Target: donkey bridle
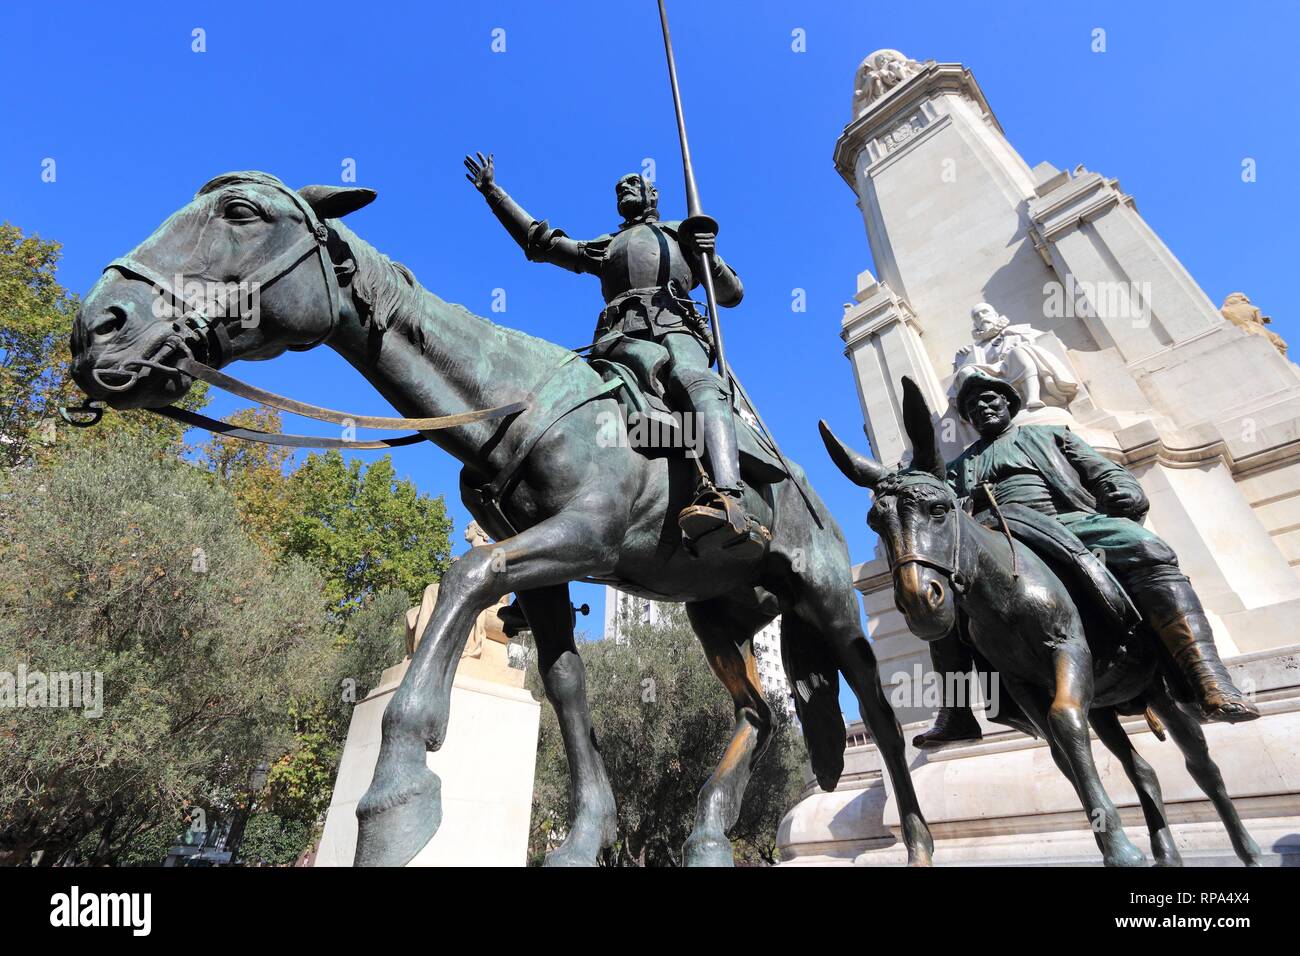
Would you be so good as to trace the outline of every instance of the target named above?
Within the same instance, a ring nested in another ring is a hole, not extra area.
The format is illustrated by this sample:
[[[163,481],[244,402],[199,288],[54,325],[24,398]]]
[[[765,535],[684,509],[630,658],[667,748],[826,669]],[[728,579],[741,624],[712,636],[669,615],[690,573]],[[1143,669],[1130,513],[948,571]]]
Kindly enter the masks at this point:
[[[91,374],[100,386],[111,392],[126,392],[151,372],[186,375],[245,398],[295,414],[347,426],[378,428],[414,428],[414,434],[370,441],[360,441],[268,432],[240,427],[171,405],[146,410],[186,425],[244,440],[295,447],[365,449],[400,447],[427,439],[420,432],[447,428],[509,416],[524,411],[528,404],[516,402],[448,416],[413,418],[358,415],[304,403],[252,386],[194,359],[190,343],[203,343],[205,358],[219,362],[230,356],[231,344],[228,325],[238,317],[207,315],[204,303],[186,297],[184,288],[177,289],[158,269],[130,256],[113,260],[104,268],[151,284],[183,312],[179,320],[173,322],[173,333],[147,358],[128,360],[111,369],[94,369]],[[306,231],[285,250],[242,280],[259,292],[283,278],[316,254],[329,301],[330,323],[324,335],[302,349],[312,348],[329,338],[341,318],[341,291],[328,249],[329,229],[295,191],[268,183],[258,183],[281,190],[304,216]],[[90,402],[78,408],[59,410],[65,421],[78,427],[90,427],[102,417],[102,406]],[[103,374],[128,376],[125,382],[108,382]],[[182,353],[171,365],[163,364],[177,352]],[[76,413],[89,413],[90,419],[73,418]]]
[[[955,501],[952,513],[955,524],[951,557],[947,562],[940,560],[924,552],[912,551],[899,556],[891,561],[891,576],[896,576],[899,569],[910,564],[917,564],[937,570],[949,580],[955,592],[959,595],[965,593],[968,583],[959,568],[961,540],[961,505]],[[985,496],[990,508],[999,521],[1001,530],[1009,545],[1013,579],[1019,579],[1018,560],[1015,547],[1015,541],[991,484],[983,482],[977,488]]]
[[[936,570],[948,579],[957,595],[965,592],[967,583],[959,567],[961,535],[960,505],[954,500],[951,514],[955,523],[951,555],[947,562],[922,551],[913,550],[893,557],[890,564],[891,576],[896,579],[899,570],[908,565],[915,564]],[[916,472],[938,484],[948,493],[948,487],[937,479],[927,473]]]

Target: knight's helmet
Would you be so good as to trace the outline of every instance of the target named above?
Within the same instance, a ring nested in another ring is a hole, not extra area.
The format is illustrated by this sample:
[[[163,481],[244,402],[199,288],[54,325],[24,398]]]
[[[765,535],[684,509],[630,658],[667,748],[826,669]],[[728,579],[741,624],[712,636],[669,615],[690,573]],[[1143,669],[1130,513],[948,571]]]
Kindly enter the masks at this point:
[[[644,207],[644,213],[638,218],[647,219],[658,219],[658,193],[656,188],[650,180],[640,173],[630,173],[621,177],[616,183],[615,187],[617,195],[618,190],[625,182],[634,181],[639,188]]]

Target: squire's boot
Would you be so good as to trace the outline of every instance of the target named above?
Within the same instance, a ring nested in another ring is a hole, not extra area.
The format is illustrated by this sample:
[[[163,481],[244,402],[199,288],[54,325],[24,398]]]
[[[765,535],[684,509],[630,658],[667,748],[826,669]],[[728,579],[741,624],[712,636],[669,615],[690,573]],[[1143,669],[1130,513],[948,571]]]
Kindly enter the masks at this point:
[[[1197,610],[1184,613],[1155,629],[1195,696],[1204,720],[1232,723],[1250,721],[1260,717],[1258,709],[1233,683],[1215,648],[1210,624],[1202,611]]]
[[[977,741],[982,739],[982,733],[978,722],[968,706],[946,706],[940,708],[931,729],[913,738],[913,746],[923,750],[937,750],[954,743],[965,741]]]

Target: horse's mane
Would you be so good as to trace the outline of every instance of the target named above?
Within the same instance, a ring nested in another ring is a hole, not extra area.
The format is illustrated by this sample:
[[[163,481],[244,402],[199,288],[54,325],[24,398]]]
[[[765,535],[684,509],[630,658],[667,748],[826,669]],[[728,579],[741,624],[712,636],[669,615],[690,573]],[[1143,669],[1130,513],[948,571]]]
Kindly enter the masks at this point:
[[[475,332],[483,336],[494,335],[506,339],[511,348],[530,347],[564,351],[561,347],[549,341],[509,327],[499,325],[457,303],[448,302],[423,287],[408,267],[391,259],[336,220],[331,220],[331,225],[351,251],[356,269],[352,279],[357,299],[369,313],[362,320],[372,321],[379,330],[401,332],[423,353],[428,353],[439,335],[448,333],[439,320],[439,314],[454,313],[474,321],[482,327]]]

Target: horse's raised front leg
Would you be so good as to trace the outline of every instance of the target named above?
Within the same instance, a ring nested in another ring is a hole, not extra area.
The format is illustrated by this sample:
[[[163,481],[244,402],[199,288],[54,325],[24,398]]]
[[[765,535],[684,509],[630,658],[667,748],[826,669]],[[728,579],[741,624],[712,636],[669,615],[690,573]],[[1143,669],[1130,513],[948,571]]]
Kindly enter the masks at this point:
[[[1138,796],[1150,836],[1153,856],[1157,866],[1176,867],[1183,865],[1167,820],[1161,789],[1155,771],[1136,750],[1112,708],[1101,708],[1090,711],[1089,720],[1099,739],[1121,763]]]
[[[546,856],[545,866],[596,866],[601,850],[612,845],[616,837],[616,806],[610,782],[598,751],[588,709],[585,668],[573,640],[574,621],[567,584],[518,593],[518,598],[536,643],[539,669],[548,699],[556,711],[569,767],[572,814],[567,835],[561,846]]]
[[[700,791],[693,829],[682,848],[685,866],[733,866],[735,861],[727,832],[736,824],[752,769],[770,741],[772,713],[763,695],[749,638],[770,618],[753,609],[746,608],[724,598],[686,604],[687,615],[713,671],[731,695],[736,709],[731,738],[715,771]]]
[[[1152,709],[1165,724],[1174,741],[1184,756],[1187,769],[1197,784],[1210,799],[1224,824],[1236,854],[1246,866],[1260,866],[1261,851],[1246,829],[1227,790],[1218,767],[1211,756],[1200,723],[1162,691],[1148,694],[1148,699]]]
[[[594,493],[583,500],[594,505],[591,510],[560,513],[499,544],[476,546],[456,561],[443,577],[435,609],[408,670],[385,710],[382,725],[382,741],[372,784],[357,806],[359,829],[355,865],[401,866],[410,861],[435,834],[441,818],[438,778],[426,767],[426,753],[440,749],[446,733],[451,691],[456,668],[476,615],[506,594],[549,586],[610,570],[616,558],[607,510],[602,513],[603,502]]]

